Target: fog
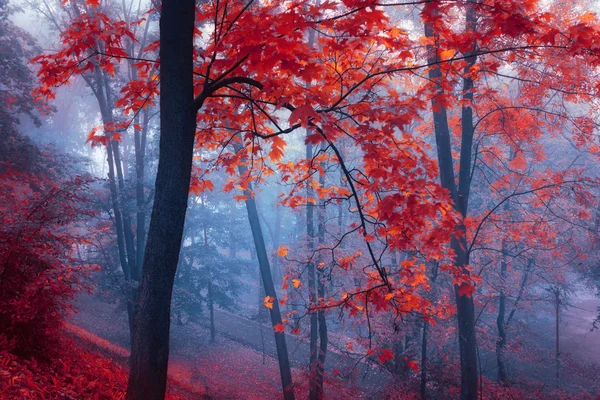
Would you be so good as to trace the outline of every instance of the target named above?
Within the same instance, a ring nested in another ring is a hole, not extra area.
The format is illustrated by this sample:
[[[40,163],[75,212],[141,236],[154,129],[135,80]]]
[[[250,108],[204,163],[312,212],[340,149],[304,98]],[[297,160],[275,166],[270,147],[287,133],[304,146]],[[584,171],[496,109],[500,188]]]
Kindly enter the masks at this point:
[[[257,399],[509,399],[592,399],[600,393],[600,172],[599,153],[600,27],[594,2],[428,2],[292,1],[288,2],[196,1],[185,12],[150,0],[0,0],[0,226],[0,398]]]

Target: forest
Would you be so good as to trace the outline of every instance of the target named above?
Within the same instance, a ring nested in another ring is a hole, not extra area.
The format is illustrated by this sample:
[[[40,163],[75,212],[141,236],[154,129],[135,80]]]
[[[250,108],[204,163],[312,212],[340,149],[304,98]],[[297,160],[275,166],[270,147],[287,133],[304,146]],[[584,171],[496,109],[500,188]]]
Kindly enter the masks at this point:
[[[600,400],[600,1],[591,0],[0,0],[0,400],[327,399]]]

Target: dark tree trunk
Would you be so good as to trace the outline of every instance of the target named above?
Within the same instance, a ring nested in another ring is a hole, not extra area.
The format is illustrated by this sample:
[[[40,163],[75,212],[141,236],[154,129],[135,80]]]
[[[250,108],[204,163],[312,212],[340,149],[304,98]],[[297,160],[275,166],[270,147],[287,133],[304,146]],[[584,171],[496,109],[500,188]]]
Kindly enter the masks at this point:
[[[179,255],[186,211],[191,171],[196,118],[193,94],[193,38],[195,14],[195,0],[180,0],[163,2],[160,20],[160,58],[161,62],[160,97],[160,155],[155,188],[155,197],[148,234],[141,280],[134,312],[133,327],[133,339],[130,361],[130,373],[126,399],[146,400],[163,399],[165,395],[169,349],[170,309],[172,291]]]
[[[211,342],[215,342],[215,335],[214,306],[213,279],[212,268],[209,263],[208,270],[208,274],[207,295],[208,299],[207,303],[209,309],[210,331],[211,338]],[[204,218],[203,224],[203,228],[204,248],[208,250],[209,243],[206,222]],[[202,208],[203,212],[206,208],[205,205],[205,200],[203,197],[202,202]]]
[[[507,270],[507,263],[504,254],[506,250],[506,242],[504,239],[502,243],[503,257],[501,264],[500,274],[502,287],[499,296],[498,313],[497,320],[498,338],[496,342],[496,351],[498,370],[498,379],[500,383],[508,385],[509,381],[506,363],[505,347],[507,338],[506,333],[506,296],[504,287]]]
[[[314,199],[314,190],[309,186],[307,189],[307,196],[308,200],[307,204],[306,221],[307,243],[307,249],[309,261],[307,266],[308,278],[309,311],[313,309],[317,303],[316,282],[314,256],[314,238],[315,234],[314,223],[314,206],[312,202]],[[318,400],[318,319],[318,315],[316,311],[310,311],[310,342],[309,365],[309,400]],[[312,143],[306,143],[306,159],[311,160],[313,156]]]
[[[257,205],[252,193],[252,185],[248,183],[248,188],[244,191],[246,208],[255,246],[257,258],[258,258],[261,278],[263,283],[265,294],[273,299],[273,306],[269,309],[270,317],[273,328],[278,325],[283,324],[277,296],[271,272],[270,265],[260,221]],[[292,376],[286,340],[284,332],[278,332],[274,330],[274,336],[282,385],[283,396],[284,400],[294,400],[294,390],[292,382]],[[240,176],[245,176],[247,168],[241,164],[238,168]],[[233,144],[236,152],[240,150],[241,146]]]
[[[133,293],[130,293],[130,283],[132,276],[131,264],[128,262],[126,250],[126,238],[121,195],[117,186],[117,178],[115,172],[115,165],[118,165],[116,158],[119,150],[114,140],[109,140],[107,147],[108,177],[117,235],[117,244],[120,263],[123,271],[126,284],[126,291],[125,295],[127,304],[128,320],[131,334],[131,329],[133,314]],[[98,68],[95,73],[97,85],[94,91],[100,108],[102,120],[104,125],[112,123],[112,110],[109,104],[109,96],[105,89],[102,76]]]
[[[144,110],[142,129],[141,133],[135,128],[134,140],[136,163],[136,266],[135,270],[132,274],[133,279],[139,281],[141,274],[145,244],[145,237],[146,233],[145,222],[146,217],[145,206],[144,182],[145,166],[145,145],[149,121],[149,115],[148,110]]]
[[[276,253],[279,247],[280,243],[281,229],[281,206],[275,204],[276,212],[274,233],[274,243],[273,245]],[[280,282],[282,279],[282,273],[278,255],[275,255],[274,260],[273,270],[273,274],[275,282]]]
[[[457,305],[458,328],[460,357],[461,363],[461,399],[466,400],[476,400],[478,397],[478,386],[479,382],[478,371],[477,342],[476,344],[475,317],[473,296],[461,295],[459,286],[455,284],[455,294]],[[467,245],[463,233],[461,244],[452,247],[457,255],[457,266],[462,267],[468,265],[468,252],[462,247]],[[458,239],[453,242],[459,243]]]
[[[317,313],[319,330],[319,349],[317,369],[317,399],[324,399],[323,387],[324,385],[324,372],[328,343],[328,331],[326,318],[324,309],[320,308]],[[326,206],[323,201],[318,213],[318,239],[319,245],[325,245],[325,234]],[[321,267],[317,269],[317,283],[318,297],[321,299],[325,298],[325,283],[323,274],[324,266],[319,263]],[[319,179],[321,187],[325,187],[325,175],[321,174]],[[324,144],[322,144],[322,149],[324,148]]]
[[[277,295],[273,281],[267,253],[258,213],[255,201],[252,197],[251,191],[251,187],[244,192],[247,197],[245,201],[249,220],[257,253],[260,269],[262,279],[266,296],[273,297],[273,306],[269,311],[273,328],[277,325],[282,324],[282,320]],[[285,335],[283,332],[274,331],[274,335],[282,384],[283,396],[285,400],[294,400],[294,392],[292,384],[292,377]],[[241,176],[245,173],[245,167],[239,166]]]
[[[422,400],[426,400],[428,397],[427,391],[428,371],[428,334],[429,329],[428,328],[429,324],[427,321],[423,321],[422,339],[421,360],[420,388],[420,391]]]
[[[501,247],[502,255],[500,272],[501,288],[499,295],[498,313],[497,320],[498,338],[496,342],[496,353],[498,369],[498,380],[501,384],[508,385],[509,381],[508,368],[507,370],[505,349],[507,341],[507,336],[506,329],[507,325],[506,314],[506,277],[508,268],[507,261],[507,239],[503,238]],[[507,214],[510,213],[510,200],[506,200],[504,204],[503,209]],[[510,155],[510,160],[514,159],[514,153],[511,148]]]
[[[428,344],[429,324],[424,318],[423,322],[422,341],[421,363],[421,367],[420,386],[422,399],[425,400],[427,399],[428,362]],[[439,265],[437,261],[433,263],[431,279],[431,286],[433,287],[437,279],[439,271]],[[438,297],[435,295],[434,299]]]
[[[131,271],[128,264],[125,249],[125,243],[123,226],[123,222],[120,203],[121,199],[117,187],[117,180],[115,172],[115,164],[113,140],[109,140],[107,147],[107,154],[108,170],[109,186],[115,221],[117,236],[118,252],[121,265],[126,281],[131,280]],[[108,124],[112,122],[112,112],[108,104],[108,95],[105,91],[101,74],[99,68],[96,68],[94,77],[96,82],[95,86],[90,79],[88,83],[93,90],[99,105],[103,124]]]
[[[117,235],[117,240],[119,257],[126,281],[131,280],[131,272],[127,260],[125,250],[122,216],[121,215],[121,211],[114,170],[113,146],[110,140],[107,146],[107,156],[109,169],[108,173],[109,181],[109,186],[111,195]]]
[[[129,208],[125,206],[125,194],[126,190],[123,175],[123,171],[121,161],[119,145],[117,142],[113,142],[114,156],[117,174],[119,189],[122,198],[120,203],[122,207],[123,220],[125,244],[131,277],[135,279],[137,269],[136,266],[133,231],[132,228]]]
[[[131,224],[131,220],[128,209],[125,205],[125,194],[126,190],[122,165],[120,147],[118,141],[112,141],[114,162],[115,164],[117,181],[121,198],[119,200],[122,215],[125,246],[131,279],[136,269],[135,254],[133,235]],[[99,70],[98,74],[104,87],[106,115],[103,122],[113,124],[113,104],[109,79],[104,71]],[[132,300],[134,296],[132,292],[131,296]]]
[[[470,77],[469,71],[476,61],[476,56],[466,58],[465,76],[463,80],[463,99],[468,100],[462,108],[462,137],[461,141],[458,188],[455,181],[451,142],[446,109],[436,96],[431,98],[441,185],[451,193],[455,208],[465,219],[467,215],[470,190],[470,179],[473,133],[473,116],[469,101],[473,101],[473,81]],[[458,331],[461,372],[461,400],[476,400],[478,396],[478,363],[475,324],[474,297],[462,294],[459,286],[455,285],[455,295],[457,307]],[[461,222],[457,228],[461,234],[452,239],[451,246],[456,255],[455,264],[464,274],[469,274],[465,267],[469,264],[469,257],[468,244],[466,238],[466,227]],[[438,53],[438,45],[427,45],[429,63],[435,65],[439,62]],[[475,16],[473,8],[469,7],[467,11],[466,21],[468,30],[475,30]],[[442,76],[440,66],[434,66],[429,72],[429,78],[434,82],[439,82]],[[438,36],[429,25],[425,23],[425,36],[437,40]],[[438,84],[437,90],[440,95],[444,93],[442,87]]]
[[[560,389],[560,332],[559,328],[560,316],[560,302],[561,304],[560,295],[560,290],[557,286],[554,290],[555,300],[555,337],[555,354],[556,372],[555,370],[556,387]]]

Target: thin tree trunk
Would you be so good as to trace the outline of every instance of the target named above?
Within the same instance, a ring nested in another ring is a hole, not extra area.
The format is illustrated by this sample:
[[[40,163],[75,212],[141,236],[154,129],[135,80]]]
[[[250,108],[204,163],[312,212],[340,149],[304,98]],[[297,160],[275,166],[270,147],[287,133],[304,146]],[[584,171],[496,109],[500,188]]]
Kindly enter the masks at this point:
[[[421,373],[420,382],[421,396],[423,400],[427,400],[428,360],[428,345],[429,323],[423,318],[422,344],[421,361]],[[439,266],[438,262],[434,262],[432,270],[431,283],[431,287],[435,284],[439,271]]]
[[[319,330],[319,351],[317,363],[317,399],[324,399],[324,370],[328,344],[328,328],[324,309],[319,308],[317,314]],[[324,201],[318,211],[318,242],[320,246],[324,246],[325,242],[325,234],[326,206]],[[320,266],[317,270],[317,287],[319,299],[325,299],[325,285],[323,273],[324,268],[324,264],[319,263]],[[325,174],[320,174],[319,180],[321,187],[325,187]],[[324,148],[324,144],[322,144],[322,149]]]
[[[428,325],[429,325],[427,321],[423,320],[422,340],[421,359],[421,373],[420,388],[422,400],[427,400],[427,356],[428,334]]]
[[[245,194],[247,198],[245,202],[258,257],[261,274],[266,296],[273,298],[273,306],[270,310],[271,323],[273,327],[282,324],[282,320],[277,295],[271,274],[268,257],[261,228],[255,201],[251,196],[251,193],[247,190]],[[274,331],[274,334],[283,391],[283,396],[285,400],[294,400],[294,392],[292,384],[292,378],[289,358],[285,336],[283,332]],[[240,170],[245,169],[240,166]]]
[[[213,285],[212,278],[213,280],[212,267],[209,261],[208,270],[208,279],[207,290],[210,325],[211,342],[215,341],[215,332],[214,309],[214,302]],[[207,232],[206,219],[203,219],[203,228],[204,248],[207,249],[209,245]],[[205,203],[205,198],[202,198],[202,210],[205,211],[206,210]]]
[[[252,185],[248,183],[248,188],[244,191],[246,208],[257,254],[262,280],[264,286],[265,294],[273,299],[272,306],[269,310],[271,321],[273,328],[280,325],[283,325],[277,295],[272,277],[269,261],[264,238],[261,226],[256,202],[252,195]],[[274,329],[274,335],[279,367],[284,400],[292,400],[295,398],[290,364],[286,340],[284,332],[279,332]],[[238,169],[240,176],[244,176],[247,172],[247,167],[240,165]],[[240,145],[234,145],[235,152],[240,150]]]
[[[508,385],[509,383],[509,379],[506,362],[505,346],[507,341],[506,326],[506,295],[505,291],[507,270],[508,270],[507,260],[507,238],[502,238],[502,256],[500,272],[501,283],[501,289],[499,294],[498,315],[497,319],[498,337],[496,344],[496,353],[498,369],[498,379],[501,384]],[[504,204],[503,209],[507,214],[510,213],[510,200],[506,200]],[[514,153],[511,148],[509,158],[511,161],[514,157]]]
[[[124,196],[126,191],[119,144],[117,141],[112,141],[113,147],[113,156],[116,169],[117,182],[119,187],[119,191],[122,198],[120,200],[121,209],[126,252],[129,265],[129,269],[132,277],[136,268],[134,242],[130,216],[127,207],[125,207],[125,200]],[[106,102],[106,120],[103,122],[113,124],[113,105],[111,98],[109,81],[105,72],[100,72],[100,76],[104,85],[104,91]]]
[[[234,230],[232,227],[229,231],[229,255],[232,259],[236,257],[236,242],[234,234]],[[231,206],[231,210],[232,222],[235,221],[236,207],[236,201],[232,200]],[[235,226],[233,223],[231,227]]]
[[[506,333],[505,314],[506,316],[506,296],[504,288],[507,270],[507,264],[505,256],[506,248],[506,240],[502,240],[502,244],[503,258],[501,262],[500,274],[502,287],[500,291],[499,300],[497,322],[498,334],[498,338],[496,342],[496,354],[498,369],[498,380],[503,384],[508,385],[509,383],[508,374],[506,364],[505,347],[507,338]]]
[[[556,382],[556,387],[560,389],[560,332],[559,328],[560,316],[560,290],[557,286],[554,290],[555,300],[555,328],[556,332],[555,333],[556,339],[555,348],[555,354],[556,372],[555,376]]]
[[[314,256],[314,238],[315,234],[314,225],[314,204],[311,202],[314,201],[314,190],[308,185],[307,192],[306,226],[307,238],[307,249],[309,261],[307,266],[308,278],[308,282],[309,310],[313,310],[317,302],[316,282]],[[309,399],[314,400],[318,399],[317,387],[318,373],[318,316],[316,311],[310,311],[310,342],[309,365]],[[311,160],[313,156],[312,143],[306,143],[306,159]]]
[[[470,77],[469,70],[476,60],[475,56],[466,58],[465,76],[463,80],[463,97],[466,101],[462,108],[462,134],[460,158],[458,188],[455,182],[451,142],[446,109],[437,96],[431,98],[441,185],[451,193],[455,209],[460,212],[463,218],[467,216],[470,187],[470,177],[473,133],[473,116],[470,104],[473,99],[473,81]],[[466,284],[455,285],[455,295],[457,307],[458,331],[461,372],[461,400],[476,400],[478,396],[478,367],[474,304],[473,297],[462,292],[460,288],[467,289]],[[451,246],[455,253],[455,265],[465,274],[470,274],[466,268],[469,263],[469,255],[466,237],[466,226],[461,222],[457,228],[461,233],[452,239]],[[437,93],[442,96],[444,92],[440,84],[442,74],[439,66],[434,66],[429,72],[429,77],[432,81],[437,83]],[[437,65],[439,60],[437,52],[438,45],[427,45],[428,55],[428,62],[432,65]],[[474,30],[475,22],[475,15],[472,7],[468,7],[466,21],[468,30]],[[425,24],[425,36],[437,41],[438,37],[429,24]]]
[[[111,138],[106,146],[107,150],[108,174],[110,190],[117,235],[117,241],[119,257],[126,281],[131,280],[131,271],[127,260],[127,256],[125,250],[125,243],[123,225],[120,202],[120,196],[117,188],[116,179],[113,141]],[[93,90],[99,105],[103,124],[107,124],[112,122],[112,113],[108,105],[107,95],[102,84],[102,77],[98,67],[95,70],[95,80],[97,85],[95,88],[91,80],[87,82]]]
[[[208,304],[210,316],[210,328],[211,342],[214,342],[215,340],[216,333],[215,332],[214,309],[213,293],[212,284],[212,280],[209,279],[208,284]]]
[[[146,214],[145,209],[144,178],[145,170],[145,163],[144,150],[142,147],[142,137],[146,136],[149,123],[149,114],[147,109],[143,111],[142,133],[138,129],[134,129],[134,140],[136,164],[136,252],[136,268],[133,274],[133,279],[139,281],[142,269],[145,244],[145,236],[146,232],[145,225]]]
[[[160,57],[161,61],[160,98],[160,153],[155,190],[155,197],[144,258],[143,270],[134,313],[133,328],[133,340],[131,352],[129,381],[126,398],[130,400],[145,400],[164,399],[168,364],[171,297],[179,256],[185,218],[191,173],[196,117],[193,94],[193,42],[195,15],[195,0],[181,0],[163,2],[160,20]]]
[[[275,204],[276,212],[274,233],[274,248],[276,252],[279,247],[281,231],[281,206]],[[273,268],[273,274],[275,282],[280,282],[282,278],[282,274],[281,267],[279,262],[279,258],[277,255],[274,257]]]

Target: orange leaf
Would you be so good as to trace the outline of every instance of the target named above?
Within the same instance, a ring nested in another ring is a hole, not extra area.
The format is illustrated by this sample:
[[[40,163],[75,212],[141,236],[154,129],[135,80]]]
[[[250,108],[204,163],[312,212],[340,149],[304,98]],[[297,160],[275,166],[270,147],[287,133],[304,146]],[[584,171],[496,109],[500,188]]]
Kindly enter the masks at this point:
[[[277,252],[280,257],[286,257],[289,251],[289,247],[287,246],[282,246],[278,248]]]
[[[455,52],[455,50],[451,49],[446,49],[448,50],[441,51],[440,54],[441,59],[445,60],[450,59],[454,56]]]
[[[267,308],[272,309],[273,307],[273,302],[274,298],[270,296],[266,296],[264,300],[264,306]]]
[[[276,162],[280,161],[283,157],[286,144],[285,140],[279,136],[274,136],[271,140],[271,150],[268,155],[272,162]]]
[[[283,324],[279,323],[274,326],[275,333],[276,332],[283,333],[285,330],[285,326]]]

